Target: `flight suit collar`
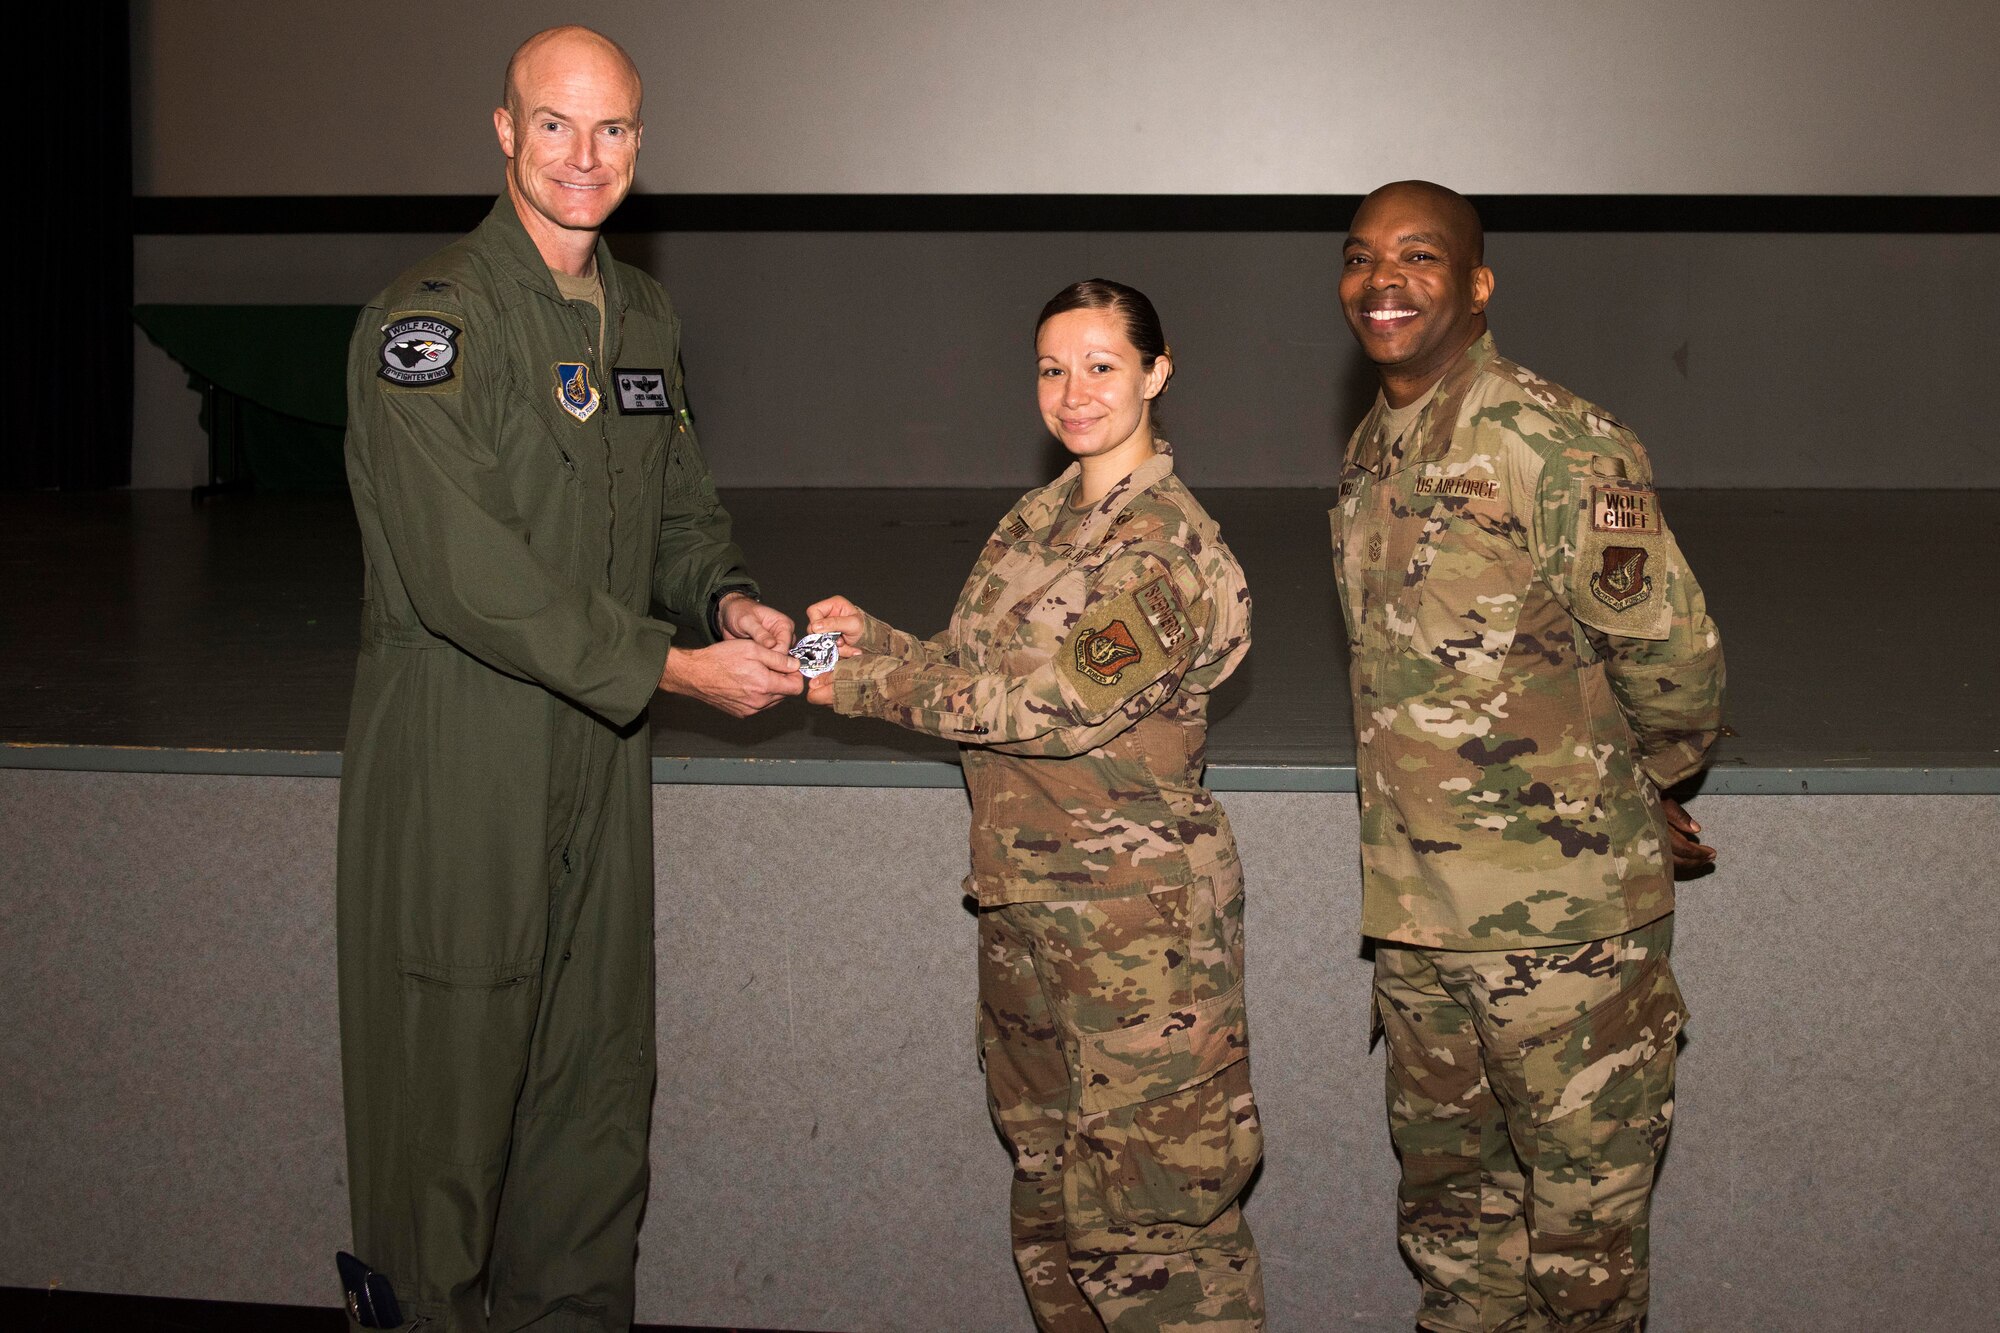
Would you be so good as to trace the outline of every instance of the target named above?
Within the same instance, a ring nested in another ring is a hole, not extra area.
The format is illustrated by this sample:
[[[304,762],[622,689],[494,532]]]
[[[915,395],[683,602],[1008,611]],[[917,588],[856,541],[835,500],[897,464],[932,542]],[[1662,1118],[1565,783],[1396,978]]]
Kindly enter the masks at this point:
[[[524,287],[559,304],[566,305],[547,264],[520,221],[511,197],[503,191],[473,234],[483,249],[489,254]],[[601,232],[596,243],[595,257],[606,304],[606,348],[602,349],[603,364],[607,369],[615,363],[621,340],[622,324],[627,305],[619,269]]]
[[[1356,433],[1347,462],[1383,478],[1419,463],[1439,462],[1449,451],[1460,411],[1478,375],[1499,355],[1490,330],[1473,342],[1444,375],[1426,407],[1396,441],[1387,438],[1386,419],[1388,405],[1379,391],[1373,407]]]
[[[1156,453],[1118,483],[1092,508],[1067,542],[1050,545],[1080,554],[1099,545],[1127,503],[1173,473],[1173,448],[1167,441],[1156,441]],[[1046,544],[1051,531],[1081,473],[1080,463],[1072,463],[1055,481],[1025,498],[1016,510],[1016,538]]]

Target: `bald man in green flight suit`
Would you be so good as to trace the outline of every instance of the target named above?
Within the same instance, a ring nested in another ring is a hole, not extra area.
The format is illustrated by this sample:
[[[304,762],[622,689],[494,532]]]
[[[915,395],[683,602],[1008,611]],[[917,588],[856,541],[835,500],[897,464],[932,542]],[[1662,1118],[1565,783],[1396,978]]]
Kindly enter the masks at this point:
[[[615,42],[574,26],[536,34],[514,54],[495,121],[507,187],[480,228],[403,274],[363,311],[350,349],[347,465],[367,561],[363,638],[344,760],[338,866],[339,975],[354,1252],[392,1284],[404,1317],[424,1330],[626,1329],[633,1319],[635,1238],[646,1189],[648,1120],[655,1073],[649,701],[662,688],[744,717],[801,691],[788,618],[760,604],[690,425],[679,370],[679,322],[657,282],[612,258],[598,231],[629,190],[642,135],[639,74]]]

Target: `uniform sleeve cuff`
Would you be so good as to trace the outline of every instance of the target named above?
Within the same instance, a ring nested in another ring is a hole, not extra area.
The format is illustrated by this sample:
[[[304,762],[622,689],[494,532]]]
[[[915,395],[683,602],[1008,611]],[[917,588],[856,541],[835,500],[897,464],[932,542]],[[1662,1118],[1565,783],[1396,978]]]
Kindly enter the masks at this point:
[[[621,726],[638,718],[646,709],[659,686],[668,652],[674,638],[674,627],[658,620],[645,619],[640,621],[633,635],[629,653],[629,665],[624,667],[603,706],[605,717]]]
[[[760,590],[757,583],[744,579],[725,583],[717,588],[710,596],[705,621],[712,642],[720,642],[726,637],[719,623],[719,611],[722,600],[729,594],[739,592],[761,602]]]
[[[836,670],[833,682],[833,706],[836,712],[848,716],[881,717],[886,709],[879,682],[899,665],[897,659],[877,656],[866,656],[860,659],[847,659]]]

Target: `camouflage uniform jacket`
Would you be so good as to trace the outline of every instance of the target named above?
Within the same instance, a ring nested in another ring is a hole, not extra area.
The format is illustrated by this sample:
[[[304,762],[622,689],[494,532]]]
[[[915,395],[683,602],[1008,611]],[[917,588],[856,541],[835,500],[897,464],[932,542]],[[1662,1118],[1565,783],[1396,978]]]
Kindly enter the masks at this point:
[[[1673,886],[1658,791],[1699,771],[1719,731],[1724,672],[1720,641],[1700,590],[1661,514],[1646,453],[1631,431],[1593,406],[1498,355],[1489,334],[1470,347],[1399,439],[1389,439],[1381,399],[1350,439],[1331,532],[1349,642],[1361,809],[1365,934],[1438,949],[1495,950],[1587,941],[1629,931],[1673,910]]]
[[[1204,767],[1208,694],[1248,652],[1250,601],[1240,569],[1209,515],[1172,473],[1171,448],[1161,450],[1117,485],[1065,535],[1058,526],[1080,467],[1022,498],[986,542],[944,633],[926,642],[870,619],[863,635],[864,656],[843,662],[835,679],[835,707],[842,713],[875,717],[960,742],[973,811],[971,874],[966,887],[985,906],[1016,902],[1091,900],[1183,885],[1235,863],[1235,847],[1225,814],[1199,780]]]

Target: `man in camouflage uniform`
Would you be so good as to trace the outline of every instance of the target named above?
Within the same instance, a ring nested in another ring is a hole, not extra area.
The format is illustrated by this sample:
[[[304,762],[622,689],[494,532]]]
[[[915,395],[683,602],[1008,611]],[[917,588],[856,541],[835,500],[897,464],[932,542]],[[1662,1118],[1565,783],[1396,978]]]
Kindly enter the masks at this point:
[[[845,629],[862,653],[816,683],[811,696],[839,710],[959,741],[973,810],[970,892],[979,901],[980,1039],[992,1117],[1015,1160],[1011,1229],[1016,1259],[1038,1327],[1048,1333],[1261,1330],[1263,1299],[1259,1258],[1236,1200],[1261,1155],[1262,1135],[1250,1084],[1242,970],[1243,881],[1227,817],[1201,782],[1208,694],[1239,665],[1249,646],[1249,599],[1239,567],[1208,514],[1172,474],[1171,448],[1158,452],[1087,509],[1070,505],[1079,467],[1023,498],[989,538],[943,635],[923,642],[833,598],[811,608],[811,629]]]
[[[1382,378],[1382,395],[1350,440],[1331,530],[1350,647],[1362,827],[1365,933],[1376,940],[1375,1007],[1388,1044],[1388,1113],[1402,1167],[1398,1234],[1423,1287],[1418,1326],[1446,1333],[1504,1330],[1637,1330],[1647,1307],[1647,1215],[1656,1164],[1670,1126],[1676,1038],[1686,1015],[1670,969],[1674,864],[1702,865],[1714,854],[1691,839],[1700,830],[1663,791],[1700,771],[1720,728],[1721,646],[1700,591],[1662,517],[1646,454],[1630,430],[1595,407],[1498,355],[1483,315],[1492,287],[1476,213],[1442,186],[1404,181],[1365,199],[1345,244],[1340,298],[1351,327]]]
[[[340,791],[338,941],[345,1108],[355,1251],[389,1280],[414,1326],[438,1331],[628,1329],[633,1317],[635,1240],[647,1182],[648,1121],[654,1080],[653,885],[648,703],[662,687],[743,715],[800,691],[787,618],[759,604],[686,415],[678,368],[679,322],[657,282],[612,258],[597,230],[629,189],[641,130],[638,75],[621,49],[595,33],[569,27],[531,37],[509,65],[505,104],[495,115],[508,186],[478,230],[404,273],[361,313],[349,354],[347,463],[367,566],[362,639]]]

